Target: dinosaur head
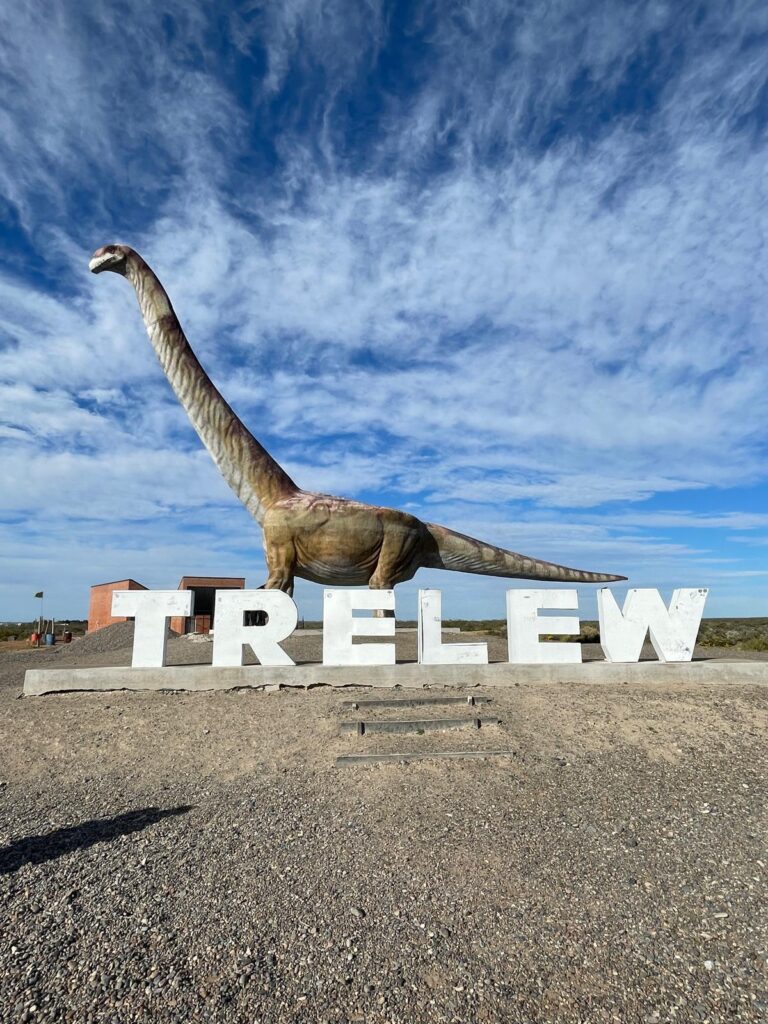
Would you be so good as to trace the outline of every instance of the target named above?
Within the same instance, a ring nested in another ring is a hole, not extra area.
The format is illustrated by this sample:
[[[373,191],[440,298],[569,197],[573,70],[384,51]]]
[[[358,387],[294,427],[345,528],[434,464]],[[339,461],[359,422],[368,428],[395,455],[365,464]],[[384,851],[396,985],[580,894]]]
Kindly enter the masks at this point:
[[[112,271],[125,276],[127,271],[128,259],[134,252],[129,246],[118,244],[110,244],[101,247],[95,251],[89,263],[89,268],[93,274],[100,273],[104,271]]]

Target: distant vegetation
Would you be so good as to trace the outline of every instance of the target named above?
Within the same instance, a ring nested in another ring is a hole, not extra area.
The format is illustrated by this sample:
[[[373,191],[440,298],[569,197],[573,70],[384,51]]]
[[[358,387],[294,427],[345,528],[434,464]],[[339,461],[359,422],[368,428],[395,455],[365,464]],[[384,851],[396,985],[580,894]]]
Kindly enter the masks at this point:
[[[697,643],[705,647],[735,648],[750,651],[768,651],[768,618],[709,618],[702,620]],[[463,633],[475,632],[506,639],[506,619],[479,620],[451,619],[443,621],[443,626],[449,628],[459,627]],[[597,621],[583,620],[580,624],[581,630],[579,636],[561,635],[543,635],[542,639],[588,644],[600,642],[599,626]],[[398,620],[397,625],[402,628],[416,628],[416,620]],[[304,622],[304,628],[322,628],[322,622]]]
[[[481,632],[487,635],[495,636],[503,638],[507,638],[506,620],[499,619],[489,620],[460,620],[445,620],[443,624],[446,627],[458,627],[464,632]],[[542,639],[549,640],[557,640],[584,643],[599,643],[599,630],[597,622],[583,621],[580,623],[581,629],[579,635],[554,635],[542,634]]]
[[[0,642],[5,641],[12,637],[20,639],[27,639],[33,631],[37,629],[37,619],[32,622],[12,623],[0,623]],[[87,620],[73,620],[56,620],[56,632],[59,636],[64,628],[69,628],[75,637],[84,634],[87,628]]]
[[[750,651],[768,651],[768,618],[710,618],[702,620],[697,643],[704,647],[734,648]],[[451,620],[445,622],[444,626],[459,626],[463,632],[475,631],[506,638],[506,622],[502,620],[481,620],[477,622],[466,620]],[[585,620],[580,623],[581,631],[578,637],[566,636],[547,636],[543,639],[550,639],[583,643],[599,643],[600,638],[598,622]]]
[[[506,638],[507,634],[506,625],[506,620],[501,619],[485,620],[473,620],[454,619],[443,621],[443,626],[447,628],[460,628],[462,632],[481,632],[488,635]]]
[[[701,646],[731,648],[753,651],[768,651],[768,618],[709,618],[703,620],[699,631],[698,642]],[[506,621],[502,619],[480,620],[453,619],[444,621],[443,626],[450,628],[459,628],[465,633],[476,632],[506,638]],[[581,621],[581,633],[577,636],[547,636],[546,639],[585,643],[599,643],[599,629],[597,621]],[[0,642],[12,636],[25,640],[37,627],[37,621],[18,624],[14,623],[0,624]],[[87,620],[69,620],[68,627],[75,636],[84,634],[87,627]],[[416,620],[398,620],[397,626],[404,628],[416,628]],[[304,621],[304,628],[322,629],[321,621]],[[66,620],[56,621],[56,633],[60,634]]]
[[[705,647],[736,648],[749,651],[768,651],[768,618],[710,618],[702,620],[697,643]],[[444,621],[444,627],[458,627],[464,632],[476,632],[503,638],[507,636],[506,621],[501,619],[477,620],[454,619]],[[543,635],[542,639],[575,642],[584,644],[599,643],[600,638],[598,621],[583,620],[580,624],[581,630],[579,636],[561,635]],[[415,621],[398,622],[398,626],[416,626]]]
[[[768,618],[746,618],[740,619],[712,618],[702,620],[698,641],[702,646],[715,647],[732,647],[752,651],[768,651]]]

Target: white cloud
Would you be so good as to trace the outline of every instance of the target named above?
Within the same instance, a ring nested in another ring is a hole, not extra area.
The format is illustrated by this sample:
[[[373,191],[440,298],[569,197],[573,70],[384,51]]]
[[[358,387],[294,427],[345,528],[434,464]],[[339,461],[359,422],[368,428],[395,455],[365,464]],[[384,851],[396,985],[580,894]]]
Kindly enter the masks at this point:
[[[682,510],[648,512],[637,510],[629,514],[613,515],[612,522],[618,527],[669,527],[687,529],[723,529],[748,531],[768,529],[768,513],[741,511],[696,514]],[[750,538],[741,538],[748,542]]]

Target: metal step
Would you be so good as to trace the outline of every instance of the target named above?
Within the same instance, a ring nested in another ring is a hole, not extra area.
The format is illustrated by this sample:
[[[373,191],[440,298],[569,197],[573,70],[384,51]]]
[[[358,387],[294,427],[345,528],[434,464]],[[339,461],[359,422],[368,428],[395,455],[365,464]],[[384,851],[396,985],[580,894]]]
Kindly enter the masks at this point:
[[[398,763],[431,759],[477,759],[497,757],[506,757],[511,758],[515,756],[515,752],[511,750],[475,750],[465,751],[424,752],[367,754],[355,754],[338,756],[335,763],[337,767],[358,766],[381,763]]]
[[[500,718],[447,718],[445,719],[378,720],[366,721],[349,721],[341,723],[341,731],[345,733],[355,733],[359,735],[365,735],[369,733],[416,733],[420,734],[428,732],[461,729],[479,729],[485,726],[496,726],[500,724]]]
[[[366,708],[371,709],[393,707],[415,707],[442,704],[459,704],[473,706],[491,702],[489,697],[472,695],[466,696],[440,696],[376,699],[364,699],[356,701],[343,701],[340,706],[346,710],[356,710]]]

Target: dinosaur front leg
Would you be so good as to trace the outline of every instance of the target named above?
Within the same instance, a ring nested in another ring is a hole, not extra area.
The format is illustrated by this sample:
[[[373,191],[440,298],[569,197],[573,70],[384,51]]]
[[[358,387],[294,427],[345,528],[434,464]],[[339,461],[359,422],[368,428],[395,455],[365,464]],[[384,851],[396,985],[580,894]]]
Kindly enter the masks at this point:
[[[294,545],[291,540],[285,537],[276,538],[265,534],[265,554],[269,576],[263,588],[281,590],[291,596],[293,595],[296,560],[296,554]]]
[[[292,597],[294,590],[294,578],[293,574],[287,575],[283,572],[271,573],[262,589],[275,589],[283,591]]]
[[[267,581],[259,589],[275,589],[283,591],[292,597],[294,589],[295,552],[292,545],[267,543],[265,547],[267,565],[269,573]],[[268,617],[264,611],[254,611],[247,614],[247,625],[265,625]]]

